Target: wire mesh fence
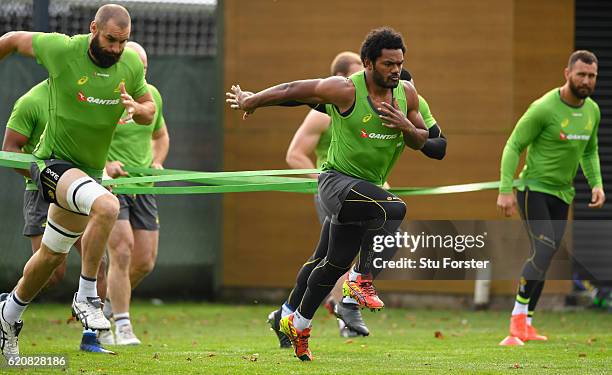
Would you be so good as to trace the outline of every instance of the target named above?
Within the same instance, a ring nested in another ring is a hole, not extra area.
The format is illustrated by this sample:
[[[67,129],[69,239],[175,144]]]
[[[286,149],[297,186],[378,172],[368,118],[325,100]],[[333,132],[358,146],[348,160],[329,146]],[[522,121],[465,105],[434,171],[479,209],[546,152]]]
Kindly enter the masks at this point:
[[[145,47],[150,55],[191,56],[202,56],[211,57],[216,56],[217,44],[216,0],[201,1],[178,1],[142,1],[132,0],[130,1],[114,1],[128,8],[132,18],[132,28],[131,39],[140,43]],[[69,35],[88,33],[90,23],[99,7],[108,2],[95,0],[49,0],[49,31],[63,33]],[[34,30],[34,0],[1,0],[0,5],[0,35],[13,30]]]

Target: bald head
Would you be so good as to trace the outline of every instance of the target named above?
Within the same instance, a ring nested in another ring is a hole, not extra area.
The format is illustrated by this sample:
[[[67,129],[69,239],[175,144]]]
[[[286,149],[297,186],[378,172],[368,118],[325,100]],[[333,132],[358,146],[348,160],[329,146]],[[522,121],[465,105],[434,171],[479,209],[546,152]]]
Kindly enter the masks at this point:
[[[145,71],[146,72],[147,65],[148,61],[147,55],[145,49],[139,44],[135,42],[131,41],[127,42],[126,47],[136,51],[144,65]]]
[[[347,77],[357,71],[362,70],[362,63],[361,59],[359,55],[353,52],[346,51],[340,53],[336,56],[332,62],[331,67],[331,74],[335,76],[335,75],[339,75]]]
[[[118,27],[122,29],[127,28],[131,26],[131,19],[128,11],[123,6],[115,4],[107,4],[99,8],[95,16],[94,20],[99,28],[105,28],[109,21],[111,21]]]

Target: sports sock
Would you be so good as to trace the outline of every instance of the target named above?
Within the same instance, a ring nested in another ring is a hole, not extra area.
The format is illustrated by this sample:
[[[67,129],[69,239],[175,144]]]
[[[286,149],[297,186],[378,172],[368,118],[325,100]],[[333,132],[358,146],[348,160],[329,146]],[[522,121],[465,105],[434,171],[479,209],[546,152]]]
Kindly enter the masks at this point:
[[[354,305],[358,304],[358,302],[354,299],[351,297],[345,296],[344,298],[343,296],[342,302],[343,304]]]
[[[129,314],[129,312],[122,312],[124,313],[120,313],[114,314],[114,318],[117,331],[122,327],[127,325],[131,325]]]
[[[349,281],[353,281],[353,282],[357,281],[358,276],[362,275],[361,274],[355,271],[355,267],[353,265],[350,270],[348,276]]]
[[[296,329],[300,331],[310,327],[311,325],[311,319],[307,319],[302,316],[299,312],[299,310],[296,310],[294,314],[293,324]]]
[[[2,312],[4,318],[8,323],[12,325],[21,319],[21,317],[29,302],[25,302],[16,295],[16,291],[12,291],[6,301],[5,307]]]
[[[81,275],[79,281],[79,288],[77,294],[77,301],[83,302],[87,301],[87,297],[97,297],[96,280],[95,278],[89,278]]]
[[[281,308],[281,317],[283,318],[289,315],[295,311],[289,306],[287,302],[283,304]]]
[[[526,301],[521,297],[517,295],[517,299],[516,299],[514,307],[512,311],[512,315],[527,314],[528,312],[528,305],[529,301],[528,300]]]

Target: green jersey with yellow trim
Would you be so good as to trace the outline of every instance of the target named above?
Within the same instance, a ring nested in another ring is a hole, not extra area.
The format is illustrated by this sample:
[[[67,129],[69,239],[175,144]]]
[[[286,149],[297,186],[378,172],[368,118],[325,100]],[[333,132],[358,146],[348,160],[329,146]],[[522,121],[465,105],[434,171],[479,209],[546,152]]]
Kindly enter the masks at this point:
[[[33,48],[37,61],[46,68],[49,74],[49,122],[33,155],[41,159],[57,158],[68,161],[95,177],[100,177],[105,164],[113,133],[124,108],[120,98],[120,84],[124,82],[127,93],[136,99],[146,94],[147,89],[142,62],[136,52],[130,49],[125,49],[117,63],[108,68],[102,68],[94,64],[88,54],[90,35],[78,35],[71,37],[56,33],[36,33],[33,37]]]
[[[331,131],[329,126],[321,135],[315,149],[316,163],[316,168],[320,169],[327,160],[327,156],[329,147],[331,142]],[[437,123],[430,110],[428,102],[420,95],[418,95],[419,103],[419,110],[426,126],[429,129]]]
[[[328,103],[326,109],[332,120],[331,124],[332,138],[328,153],[328,159],[322,168],[326,170],[333,169],[350,176],[381,185],[385,182],[392,168],[404,149],[403,132],[383,126],[378,112],[373,108],[369,98],[365,80],[365,72],[361,71],[349,77],[355,87],[355,100],[354,107],[348,115],[344,116],[338,112],[337,107]],[[397,101],[400,110],[406,115],[407,111],[407,105],[404,87],[401,82],[393,91],[393,96]]]
[[[551,194],[570,204],[575,196],[573,182],[579,163],[591,187],[602,186],[597,139],[597,133],[600,121],[600,111],[598,105],[591,98],[586,98],[580,107],[573,107],[563,102],[560,96],[560,90],[556,88],[534,101],[518,122],[506,144],[502,155],[500,192],[507,193],[512,192],[512,180],[519,162],[520,153],[527,147],[527,156],[525,165],[520,175],[530,190]]]

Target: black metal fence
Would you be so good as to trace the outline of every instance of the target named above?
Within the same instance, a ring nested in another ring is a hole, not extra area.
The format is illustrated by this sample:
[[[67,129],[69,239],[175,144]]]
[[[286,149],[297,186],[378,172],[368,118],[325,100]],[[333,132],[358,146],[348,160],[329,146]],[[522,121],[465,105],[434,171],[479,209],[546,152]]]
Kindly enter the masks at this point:
[[[113,1],[124,6],[130,11],[132,19],[132,32],[131,39],[143,45],[150,55],[193,56],[214,57],[217,52],[217,31],[215,13],[216,1],[128,1]],[[63,33],[69,35],[88,33],[90,23],[99,7],[108,2],[95,0],[35,0],[13,0],[1,0],[0,5],[0,35],[12,30],[36,30],[35,13],[40,5],[48,2],[48,30],[43,31]]]

